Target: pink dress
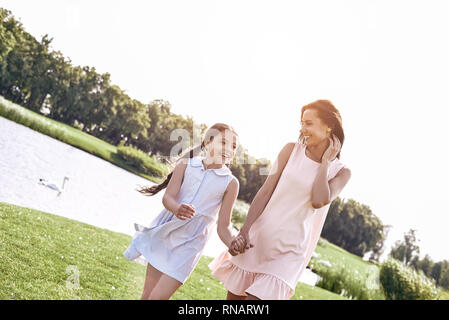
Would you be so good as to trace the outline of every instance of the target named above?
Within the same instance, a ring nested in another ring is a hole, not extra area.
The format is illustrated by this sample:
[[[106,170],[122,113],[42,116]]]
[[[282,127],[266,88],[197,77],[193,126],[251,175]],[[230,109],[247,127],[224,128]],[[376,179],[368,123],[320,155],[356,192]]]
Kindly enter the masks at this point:
[[[249,237],[254,247],[236,256],[229,255],[228,251],[224,251],[209,264],[213,276],[222,281],[226,289],[237,295],[244,296],[248,293],[262,299],[274,300],[291,299],[300,276],[306,267],[317,244],[330,204],[318,209],[314,209],[311,204],[311,190],[320,164],[305,155],[305,145],[296,142],[289,159],[274,191],[264,210],[253,224],[249,232]],[[332,179],[344,165],[338,158],[330,163],[328,174],[328,180]],[[274,163],[272,171],[278,164]]]

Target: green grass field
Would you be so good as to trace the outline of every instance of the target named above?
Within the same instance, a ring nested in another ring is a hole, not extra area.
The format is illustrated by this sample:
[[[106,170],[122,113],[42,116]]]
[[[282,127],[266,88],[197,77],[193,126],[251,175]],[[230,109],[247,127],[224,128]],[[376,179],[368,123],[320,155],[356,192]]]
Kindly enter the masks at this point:
[[[379,269],[377,265],[373,263],[364,260],[360,257],[349,252],[321,238],[315,250],[320,256],[317,258],[312,257],[309,265],[313,270],[318,271],[327,268],[329,268],[317,262],[320,260],[325,260],[330,262],[333,268],[350,270],[350,272],[363,278],[371,277],[373,278],[377,278],[379,273]]]
[[[131,236],[106,230],[62,217],[5,203],[0,203],[0,279],[0,299],[140,299],[145,275],[145,266],[129,261],[121,255],[131,241]],[[203,256],[195,270],[183,286],[172,297],[176,300],[226,299],[226,291],[221,283],[213,277],[207,265],[213,258]],[[315,287],[299,283],[292,299],[326,300],[345,299],[334,293]],[[73,288],[77,273],[79,277],[79,288]]]
[[[371,271],[371,269],[378,269],[376,265],[370,262],[364,260],[360,257],[349,252],[321,238],[315,251],[320,255],[320,257],[311,259],[314,268],[324,268],[316,261],[321,260],[326,260],[330,262],[334,266],[338,266],[350,268],[353,272],[357,272],[363,274]]]
[[[37,211],[0,203],[0,218],[2,222],[0,226],[0,275],[0,299],[136,299],[140,297],[145,271],[145,267],[136,263],[131,263],[123,257],[122,253],[129,244],[131,237],[60,217]],[[117,147],[75,128],[48,118],[6,100],[0,96],[0,115],[11,120],[97,156],[133,173],[157,183],[163,180],[158,177],[150,176],[129,165],[118,155]],[[312,258],[309,264],[315,272],[325,271],[327,267],[319,263],[319,259],[329,261],[332,265],[332,269],[348,271],[353,286],[357,286],[357,281],[365,282],[366,278],[376,279],[379,273],[377,265],[364,261],[359,257],[321,239],[315,251],[320,254],[320,258]],[[203,256],[189,279],[174,295],[173,299],[225,299],[226,292],[220,283],[212,277],[207,266],[211,258]],[[292,299],[347,299],[329,291],[299,283]],[[239,200],[233,210],[233,223],[238,226],[242,224],[249,205]],[[66,279],[72,276],[72,270],[79,270],[81,290],[66,289]],[[440,299],[449,300],[449,292],[440,291]],[[155,163],[159,170],[166,169],[162,163]],[[384,299],[382,294],[376,293],[373,298]]]
[[[117,147],[106,142],[80,130],[63,123],[51,119],[11,102],[0,96],[0,115],[10,120],[18,123],[44,134],[99,157],[135,174],[154,182],[159,183],[163,180],[162,178],[148,175],[128,164],[118,155]],[[165,165],[159,162],[157,165],[162,171],[166,170]]]
[[[353,254],[321,238],[318,243],[315,252],[319,254],[319,258],[312,257],[309,263],[310,268],[322,277],[324,277],[324,282],[319,282],[317,285],[328,290],[339,293],[345,291],[344,295],[351,298],[357,299],[384,300],[385,298],[384,294],[380,287],[379,278],[379,267],[375,264],[364,260],[360,257]],[[330,263],[331,267],[322,264],[320,259]]]
[[[364,260],[360,257],[353,254],[321,238],[315,250],[320,256],[317,258],[312,258],[308,265],[316,272],[320,274],[320,270],[329,268],[317,262],[320,260],[325,260],[330,262],[334,270],[338,273],[342,272],[347,274],[351,279],[355,280],[354,283],[363,283],[364,285],[371,284],[375,289],[371,292],[372,296],[371,299],[380,300],[384,300],[385,296],[380,288],[380,284],[376,281],[379,275],[379,267],[375,264]],[[438,300],[449,300],[449,292],[438,287]],[[348,286],[349,284],[344,285]]]

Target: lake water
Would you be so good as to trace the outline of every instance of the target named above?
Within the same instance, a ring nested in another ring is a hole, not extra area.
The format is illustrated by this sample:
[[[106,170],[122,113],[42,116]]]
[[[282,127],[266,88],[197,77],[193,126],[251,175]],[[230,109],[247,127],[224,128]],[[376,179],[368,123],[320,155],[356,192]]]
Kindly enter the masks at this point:
[[[163,208],[161,200],[164,192],[152,197],[146,197],[134,190],[140,185],[153,185],[154,183],[138,176],[95,156],[0,116],[0,201],[43,211],[90,224],[95,226],[130,235],[134,235],[134,222],[148,226],[152,220]],[[215,231],[202,253],[211,257],[215,257],[226,248]],[[61,187],[65,176],[69,177],[60,196],[56,196],[58,192],[38,183],[41,177]],[[314,285],[316,278],[306,270],[300,280]]]

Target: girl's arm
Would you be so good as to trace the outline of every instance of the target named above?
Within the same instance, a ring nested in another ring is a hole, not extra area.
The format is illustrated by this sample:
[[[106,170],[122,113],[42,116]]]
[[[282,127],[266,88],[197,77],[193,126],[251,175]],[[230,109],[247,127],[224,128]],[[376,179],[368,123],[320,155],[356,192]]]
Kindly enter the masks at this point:
[[[177,217],[182,220],[190,218],[195,214],[195,209],[193,205],[189,204],[179,204],[176,200],[179,191],[184,177],[184,173],[187,166],[187,161],[180,161],[175,167],[171,178],[167,186],[165,193],[163,197],[162,202],[165,208],[173,213]]]
[[[246,240],[247,246],[249,249],[250,243],[249,242],[248,233],[252,225],[255,221],[260,215],[263,211],[266,205],[271,198],[272,194],[276,187],[280,177],[286,165],[294,147],[296,143],[287,143],[280,152],[276,160],[273,165],[267,178],[263,185],[259,190],[253,200],[250,207],[246,218],[244,224],[241,229],[239,234],[242,234]]]
[[[224,194],[221,206],[219,213],[217,224],[217,232],[220,238],[225,245],[229,248],[234,237],[231,232],[229,228],[231,221],[232,210],[233,206],[238,194],[239,190],[239,184],[238,179],[234,178],[229,184]]]

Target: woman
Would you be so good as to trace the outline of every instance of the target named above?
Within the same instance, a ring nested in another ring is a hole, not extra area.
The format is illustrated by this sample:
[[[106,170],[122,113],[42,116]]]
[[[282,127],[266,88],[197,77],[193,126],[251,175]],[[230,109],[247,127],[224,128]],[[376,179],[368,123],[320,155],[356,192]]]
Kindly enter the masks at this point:
[[[279,154],[265,182],[254,198],[244,224],[229,250],[222,253],[209,264],[212,274],[221,281],[228,290],[227,299],[286,299],[290,299],[301,274],[307,265],[316,246],[331,202],[338,196],[350,178],[351,172],[340,160],[340,150],[345,138],[340,113],[329,100],[318,100],[303,107],[301,111],[301,127],[299,141],[286,144]]]

